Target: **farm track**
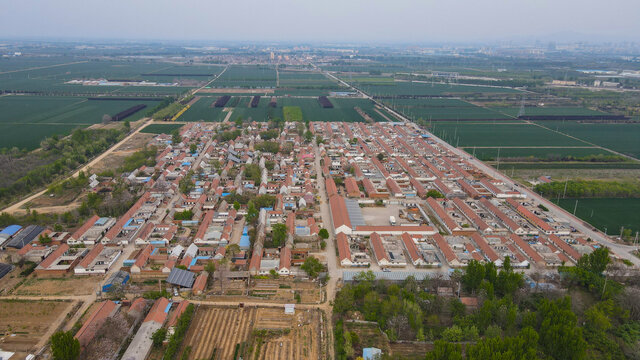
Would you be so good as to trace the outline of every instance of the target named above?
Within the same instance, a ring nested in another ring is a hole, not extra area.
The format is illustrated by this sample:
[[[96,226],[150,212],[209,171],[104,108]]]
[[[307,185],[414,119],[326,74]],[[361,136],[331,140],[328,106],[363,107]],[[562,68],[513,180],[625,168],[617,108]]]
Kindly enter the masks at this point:
[[[56,181],[77,177],[81,171],[85,171],[87,170],[112,153],[121,145],[125,143],[147,126],[153,122],[148,120],[135,130],[131,132],[123,139],[119,142],[113,145],[107,150],[76,170],[72,175],[63,179],[59,179]],[[47,190],[46,188],[25,198],[2,210],[2,212],[13,213],[18,211],[27,203],[45,194]]]

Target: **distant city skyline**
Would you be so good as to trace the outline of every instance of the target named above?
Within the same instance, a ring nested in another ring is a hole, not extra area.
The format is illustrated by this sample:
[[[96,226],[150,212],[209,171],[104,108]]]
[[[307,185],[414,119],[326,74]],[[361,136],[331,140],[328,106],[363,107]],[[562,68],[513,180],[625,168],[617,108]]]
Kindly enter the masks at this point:
[[[432,1],[325,0],[320,2],[280,0],[266,2],[250,1],[211,1],[195,0],[185,3],[166,0],[114,0],[110,2],[66,0],[46,1],[23,0],[4,2],[0,16],[0,38],[61,39],[184,40],[280,42],[308,41],[312,42],[421,43],[455,42],[462,43],[501,41],[582,41],[595,42],[640,41],[640,22],[636,20],[640,11],[640,2],[627,0],[585,0],[580,2],[568,0],[538,0],[534,1],[496,0],[474,1],[470,0]]]

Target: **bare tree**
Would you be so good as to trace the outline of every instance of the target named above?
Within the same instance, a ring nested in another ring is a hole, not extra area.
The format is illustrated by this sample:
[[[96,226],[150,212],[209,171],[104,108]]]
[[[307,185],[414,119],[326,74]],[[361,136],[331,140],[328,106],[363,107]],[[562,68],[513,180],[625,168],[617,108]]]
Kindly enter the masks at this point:
[[[110,115],[106,114],[105,113],[102,117],[102,123],[105,124],[106,124],[112,121],[112,117]]]

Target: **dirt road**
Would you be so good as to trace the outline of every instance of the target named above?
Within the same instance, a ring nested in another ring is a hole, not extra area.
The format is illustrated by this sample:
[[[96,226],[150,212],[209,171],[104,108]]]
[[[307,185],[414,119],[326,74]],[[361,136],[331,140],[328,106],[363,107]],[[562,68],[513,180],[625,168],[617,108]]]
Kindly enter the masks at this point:
[[[70,176],[66,178],[77,177],[81,171],[85,171],[94,166],[99,162],[110,154],[122,144],[130,139],[148,125],[153,122],[149,119],[140,126],[135,130],[129,133],[124,139],[117,143],[112,146],[104,152],[96,157],[88,163],[83,166]],[[2,212],[13,213],[20,211],[22,206],[31,201],[45,194],[47,190],[45,189],[33,194],[22,200],[2,210]]]

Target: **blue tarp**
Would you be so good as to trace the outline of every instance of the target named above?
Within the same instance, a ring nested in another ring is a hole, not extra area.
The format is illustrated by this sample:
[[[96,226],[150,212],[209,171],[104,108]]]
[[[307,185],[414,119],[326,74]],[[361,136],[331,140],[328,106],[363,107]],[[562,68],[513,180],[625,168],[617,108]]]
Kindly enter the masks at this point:
[[[226,197],[227,196],[231,194],[228,192],[225,193],[224,191],[221,195],[222,197]]]
[[[239,247],[244,249],[248,249],[250,246],[250,239],[248,235],[242,235],[240,240],[239,243]]]

